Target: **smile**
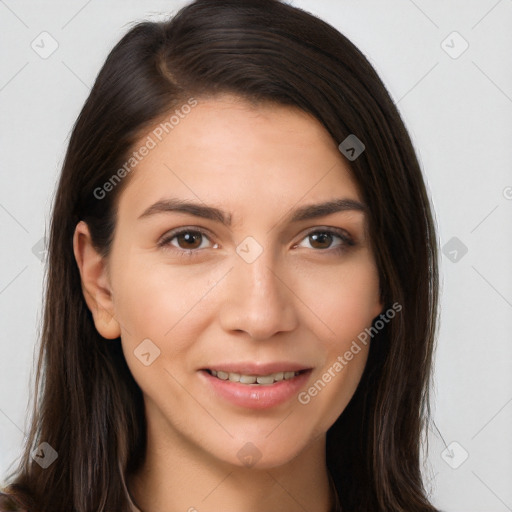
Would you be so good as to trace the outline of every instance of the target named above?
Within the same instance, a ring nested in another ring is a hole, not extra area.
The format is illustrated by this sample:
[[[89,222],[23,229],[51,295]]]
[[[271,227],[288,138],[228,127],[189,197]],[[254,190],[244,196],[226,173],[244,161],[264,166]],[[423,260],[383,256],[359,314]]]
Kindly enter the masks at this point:
[[[199,371],[200,378],[212,395],[223,402],[227,402],[234,406],[249,409],[267,409],[290,403],[306,385],[312,373],[312,369],[291,369],[269,373],[269,369],[274,371],[274,368],[264,369],[248,365],[235,365],[239,368],[232,367],[221,370],[214,370],[205,368]]]
[[[219,370],[207,370],[211,375],[221,380],[244,384],[247,385],[271,385],[284,380],[289,380],[299,375],[302,371],[295,371],[277,372],[265,375],[247,375],[234,372],[227,372]]]

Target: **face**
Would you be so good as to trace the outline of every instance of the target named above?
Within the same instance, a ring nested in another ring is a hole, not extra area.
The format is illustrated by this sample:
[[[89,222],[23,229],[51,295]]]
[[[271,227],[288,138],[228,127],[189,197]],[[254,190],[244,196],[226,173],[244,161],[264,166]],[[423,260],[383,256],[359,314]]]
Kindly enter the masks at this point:
[[[361,345],[349,362],[344,355],[382,309],[377,271],[365,230],[365,209],[348,167],[329,134],[316,120],[301,111],[282,106],[252,106],[241,99],[225,96],[200,102],[138,163],[119,199],[117,222],[112,249],[107,262],[112,313],[119,326],[124,354],[131,372],[143,392],[149,431],[161,436],[161,446],[184,446],[226,463],[246,466],[248,456],[262,468],[286,463],[324,434],[344,409],[357,387],[366,362],[369,346]]]

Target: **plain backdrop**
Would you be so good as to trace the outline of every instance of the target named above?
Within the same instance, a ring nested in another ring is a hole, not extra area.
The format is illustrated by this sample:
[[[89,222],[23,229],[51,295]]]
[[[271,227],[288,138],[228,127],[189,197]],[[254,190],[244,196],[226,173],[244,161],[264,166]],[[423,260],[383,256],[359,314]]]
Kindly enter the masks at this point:
[[[379,0],[296,0],[291,3],[320,16],[344,33],[362,50],[380,74],[401,113],[413,139],[433,201],[442,253],[442,310],[435,364],[433,415],[436,427],[429,432],[428,455],[425,459],[425,479],[435,504],[446,512],[504,512],[512,510],[512,348],[512,250],[512,65],[512,0]],[[50,209],[70,130],[110,49],[130,27],[130,22],[145,19],[161,19],[186,3],[172,0],[72,0],[46,1],[0,0],[0,145],[0,258],[0,480],[14,465],[27,429],[26,410],[33,379],[33,366],[41,320],[44,244],[42,240],[48,223]]]

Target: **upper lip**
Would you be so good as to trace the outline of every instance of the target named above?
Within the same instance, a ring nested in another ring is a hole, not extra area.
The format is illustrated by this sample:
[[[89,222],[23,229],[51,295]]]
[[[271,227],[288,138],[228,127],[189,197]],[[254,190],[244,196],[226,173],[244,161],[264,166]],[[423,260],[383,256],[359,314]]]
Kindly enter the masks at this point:
[[[299,363],[287,362],[256,363],[252,362],[232,362],[230,363],[223,363],[213,364],[200,369],[205,370],[211,370],[222,371],[228,373],[236,373],[246,375],[267,375],[280,372],[309,370],[311,368],[305,365]]]

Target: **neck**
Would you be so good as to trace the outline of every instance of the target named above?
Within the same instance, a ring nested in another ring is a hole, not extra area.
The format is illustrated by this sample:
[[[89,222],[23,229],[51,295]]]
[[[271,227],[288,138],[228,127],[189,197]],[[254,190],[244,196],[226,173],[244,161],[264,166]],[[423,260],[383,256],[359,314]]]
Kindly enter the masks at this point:
[[[213,457],[209,454],[194,447],[187,446],[187,440],[175,439],[156,443],[151,440],[163,440],[162,436],[152,430],[155,426],[148,425],[148,441],[145,459],[139,471],[127,477],[128,487],[133,500],[141,512],[216,512],[220,510],[227,512],[259,512],[263,510],[278,510],[284,512],[295,512],[301,509],[313,512],[329,512],[334,510],[335,499],[329,480],[325,457],[325,436],[319,437],[305,450],[281,466],[259,469],[229,464]]]

